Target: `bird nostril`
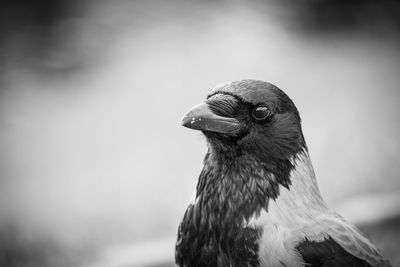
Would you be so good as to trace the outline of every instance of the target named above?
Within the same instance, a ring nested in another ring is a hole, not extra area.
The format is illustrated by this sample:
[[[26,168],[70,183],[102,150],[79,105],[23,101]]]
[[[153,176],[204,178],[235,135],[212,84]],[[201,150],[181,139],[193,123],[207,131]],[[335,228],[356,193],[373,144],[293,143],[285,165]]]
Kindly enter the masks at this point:
[[[227,117],[234,117],[237,113],[239,109],[240,105],[239,100],[237,99],[233,96],[225,94],[217,94],[207,99],[206,103],[212,112],[217,115]]]

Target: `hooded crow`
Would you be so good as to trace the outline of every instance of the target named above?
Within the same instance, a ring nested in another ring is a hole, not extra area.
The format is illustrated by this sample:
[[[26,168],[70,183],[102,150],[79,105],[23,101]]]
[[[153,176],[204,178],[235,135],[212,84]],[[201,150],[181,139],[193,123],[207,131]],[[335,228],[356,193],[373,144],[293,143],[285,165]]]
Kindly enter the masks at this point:
[[[204,160],[204,166],[200,174],[194,198],[187,208],[178,230],[175,256],[176,264],[182,267],[213,266],[227,267],[256,266],[288,267],[319,266],[327,267],[342,266],[390,266],[390,264],[372,244],[352,225],[347,222],[339,215],[329,209],[320,194],[304,137],[302,132],[299,112],[290,98],[279,88],[267,82],[252,80],[242,80],[222,84],[212,89],[205,102],[194,107],[183,118],[182,125],[189,128],[202,131],[207,140],[208,150]]]

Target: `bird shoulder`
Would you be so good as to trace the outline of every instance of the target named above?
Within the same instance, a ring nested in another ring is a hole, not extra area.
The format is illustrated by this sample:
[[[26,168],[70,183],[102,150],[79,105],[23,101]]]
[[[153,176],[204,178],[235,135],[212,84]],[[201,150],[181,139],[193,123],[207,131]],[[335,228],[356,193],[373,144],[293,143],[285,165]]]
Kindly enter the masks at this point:
[[[322,253],[324,250],[328,250],[335,254],[334,257],[342,257],[338,262],[345,259],[352,262],[352,266],[357,266],[355,262],[365,262],[365,265],[359,265],[362,266],[391,266],[389,262],[384,258],[377,248],[373,246],[369,240],[354,226],[346,221],[339,215],[333,212],[330,212],[325,214],[321,214],[314,222],[296,230],[292,236],[292,240],[286,241],[292,244],[296,244],[297,249],[299,250],[303,257],[315,257],[318,253]]]

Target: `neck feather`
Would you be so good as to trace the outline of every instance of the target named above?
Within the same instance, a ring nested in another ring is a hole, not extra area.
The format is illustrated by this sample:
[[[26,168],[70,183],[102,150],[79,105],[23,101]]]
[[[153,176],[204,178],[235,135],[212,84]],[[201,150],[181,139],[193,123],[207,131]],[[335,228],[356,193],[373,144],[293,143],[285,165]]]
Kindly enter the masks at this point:
[[[247,223],[248,226],[264,225],[270,223],[290,228],[297,228],[314,220],[321,214],[327,212],[328,209],[319,191],[314,172],[308,152],[306,151],[298,155],[294,162],[295,168],[292,170],[290,178],[292,182],[290,188],[281,188],[279,197],[273,202],[271,202],[268,210],[264,210],[259,214],[254,214],[252,218]]]
[[[214,213],[219,221],[229,220],[229,216],[238,216],[247,221],[251,216],[258,215],[262,209],[267,211],[273,206],[273,213],[286,214],[302,212],[311,217],[314,212],[325,210],[326,206],[320,194],[311,161],[307,149],[305,148],[290,158],[273,164],[261,162],[249,155],[228,159],[208,153],[205,159],[203,169],[197,186],[196,203],[200,204],[201,217],[208,218]],[[270,201],[274,199],[275,203],[271,207]]]
[[[315,215],[323,212],[327,210],[327,207],[320,193],[311,161],[307,151],[298,154],[293,163],[295,167],[291,172],[290,178],[291,182],[291,186],[288,188],[282,188],[279,196],[274,203],[270,205],[269,213],[271,218],[282,219],[291,222],[297,223],[296,219],[308,221],[315,218]]]
[[[221,160],[208,152],[198,183],[195,201],[187,209],[179,229],[178,236],[176,260],[182,265],[193,266],[214,266],[218,265],[225,266],[259,266],[259,243],[263,230],[262,226],[272,222],[276,225],[285,225],[289,227],[298,227],[300,223],[312,218],[315,213],[320,212],[326,208],[318,189],[308,152],[304,149],[286,162],[277,164],[265,164],[249,156],[243,155],[239,157]],[[289,170],[282,171],[281,167],[289,166]],[[260,220],[264,222],[260,224]]]

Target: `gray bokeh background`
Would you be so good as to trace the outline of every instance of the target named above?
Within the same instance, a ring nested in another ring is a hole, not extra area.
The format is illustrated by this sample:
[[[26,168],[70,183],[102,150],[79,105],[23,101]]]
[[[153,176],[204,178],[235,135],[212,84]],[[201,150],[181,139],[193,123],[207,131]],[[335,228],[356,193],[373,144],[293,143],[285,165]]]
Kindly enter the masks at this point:
[[[47,1],[32,3],[25,1],[5,1],[0,12],[0,213],[1,261],[10,266],[71,266],[96,265],[112,247],[123,246],[147,247],[148,258],[158,258],[154,254],[159,253],[171,263],[173,258],[173,240],[181,217],[195,187],[206,147],[202,134],[180,127],[180,119],[189,108],[203,100],[210,89],[220,82],[248,78],[270,81],[286,91],[296,104],[303,118],[303,129],[322,193],[330,206],[343,212],[356,222],[359,214],[366,211],[370,219],[383,210],[400,211],[400,138],[400,94],[399,5],[394,1],[300,1],[295,4],[285,1]],[[381,207],[372,207],[370,203],[379,203],[386,198]],[[390,248],[398,248],[394,240]]]

